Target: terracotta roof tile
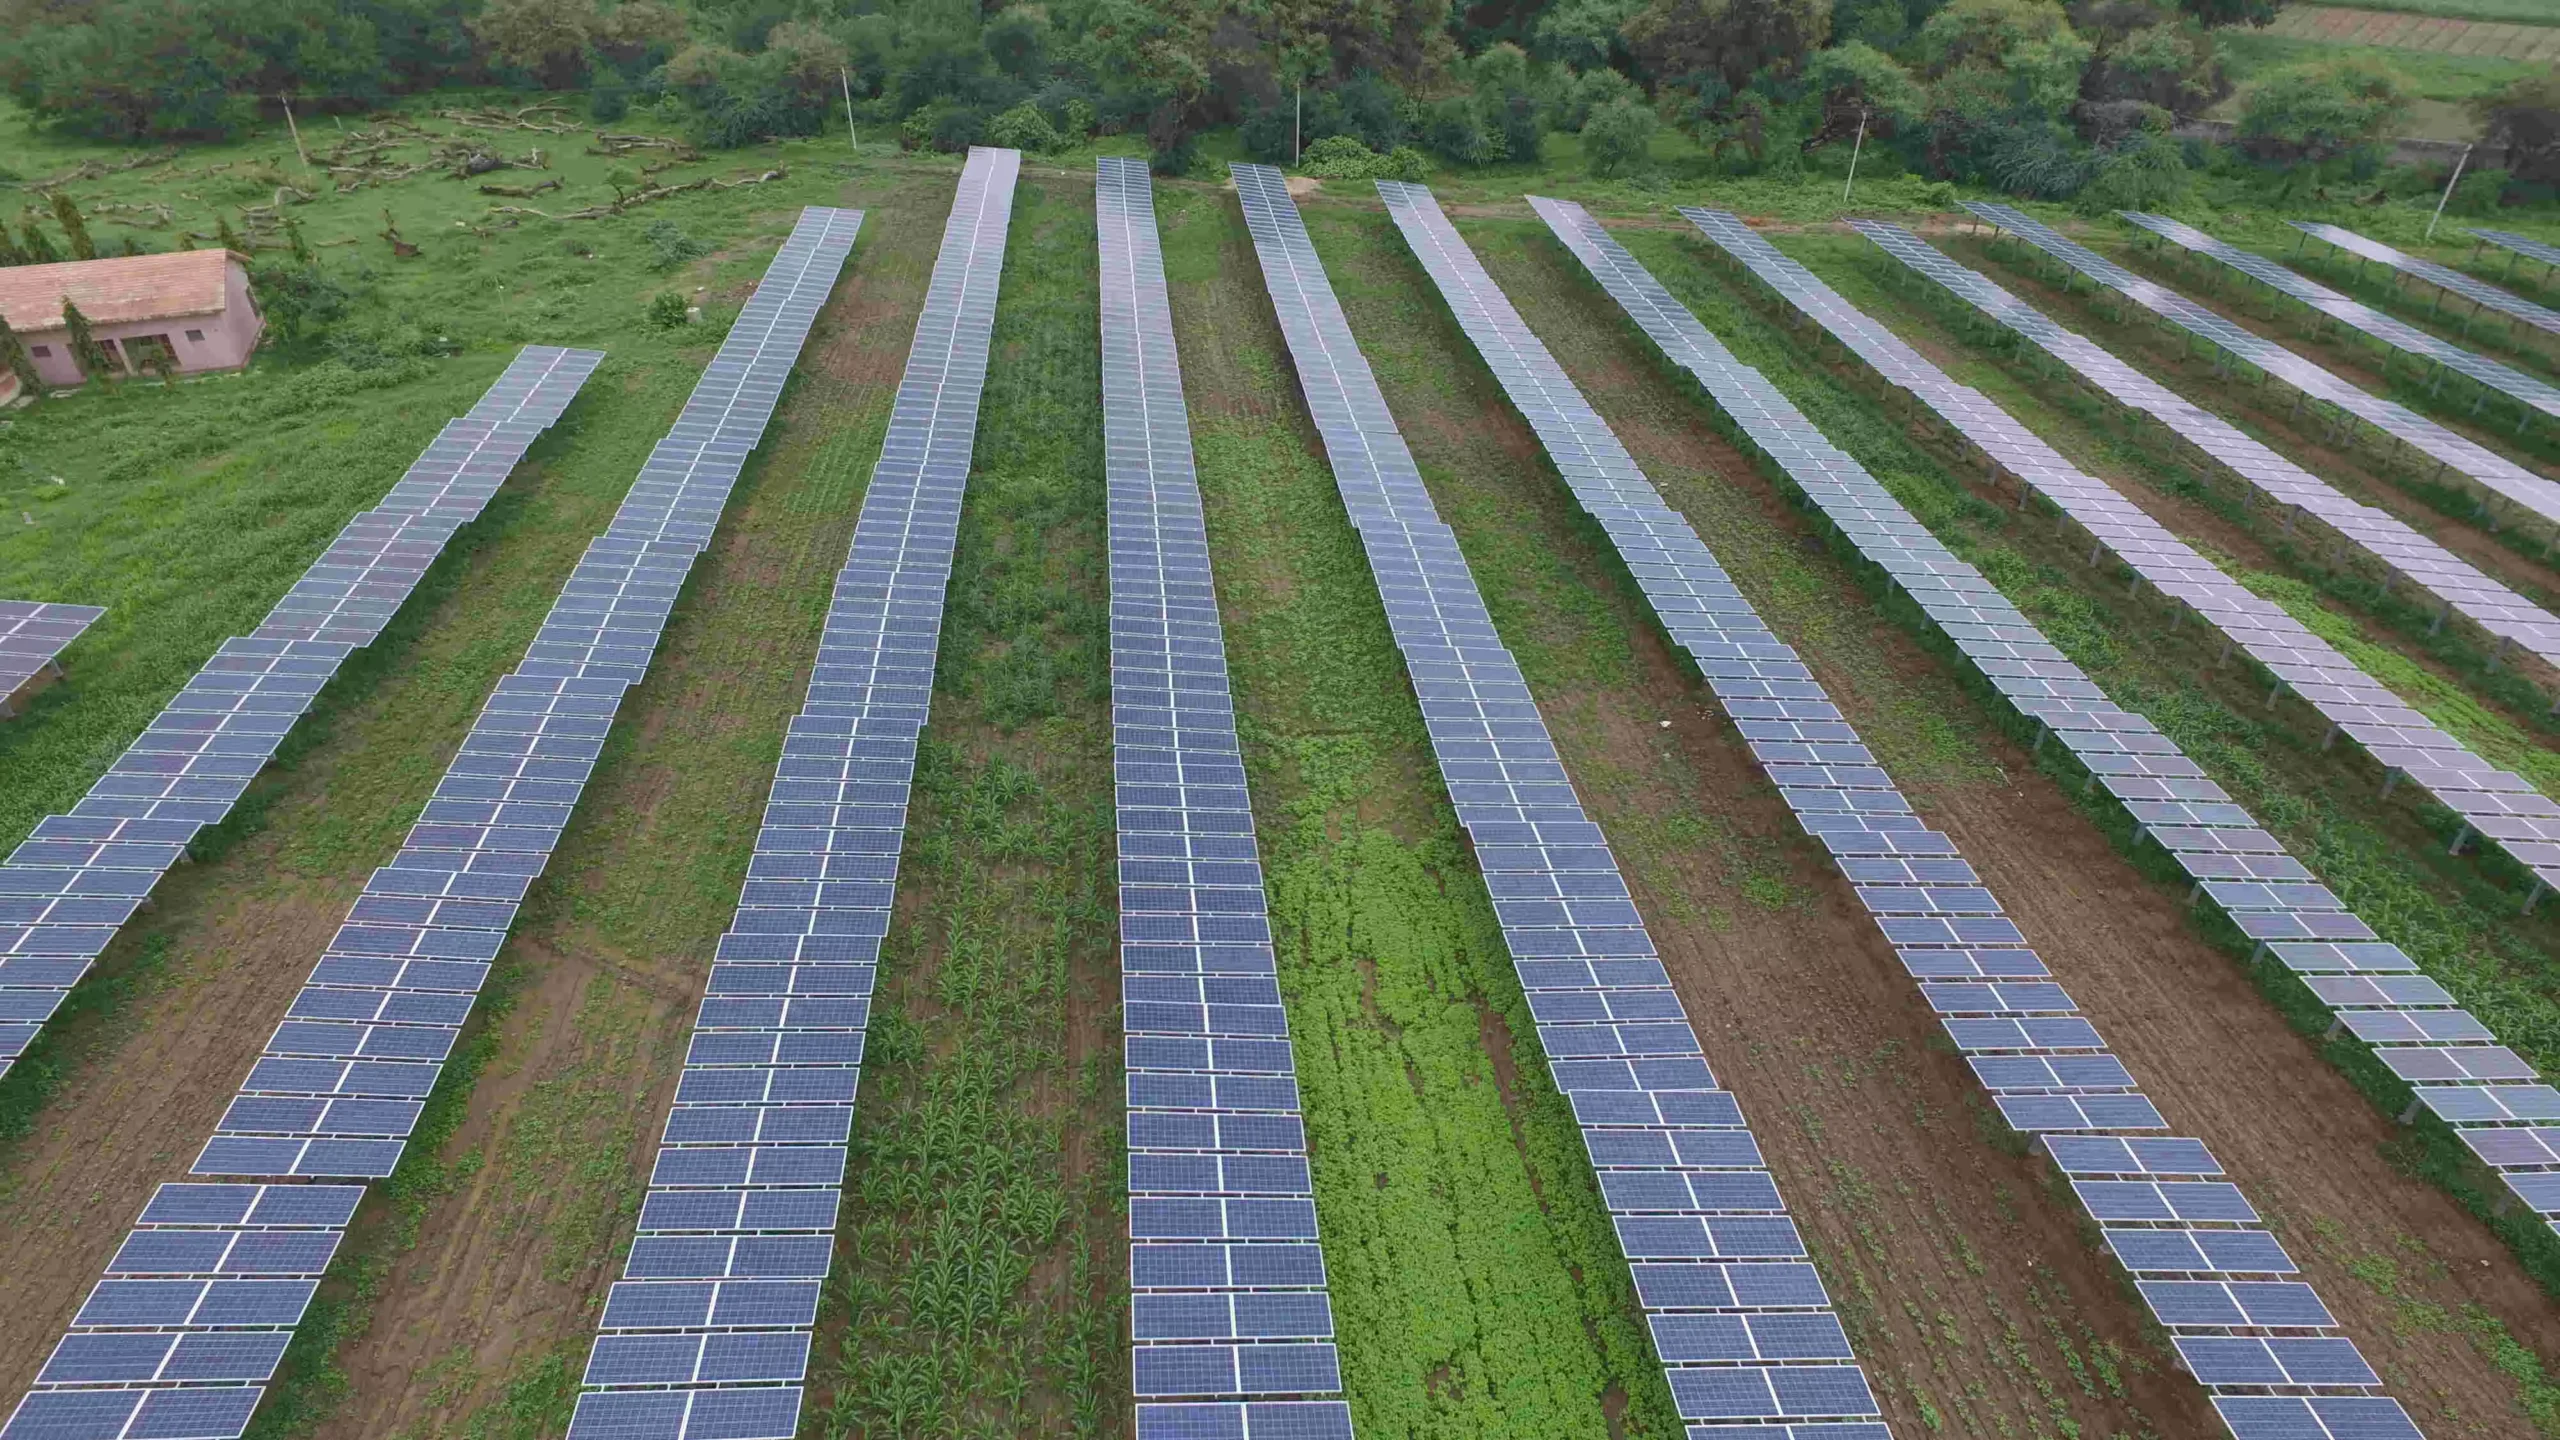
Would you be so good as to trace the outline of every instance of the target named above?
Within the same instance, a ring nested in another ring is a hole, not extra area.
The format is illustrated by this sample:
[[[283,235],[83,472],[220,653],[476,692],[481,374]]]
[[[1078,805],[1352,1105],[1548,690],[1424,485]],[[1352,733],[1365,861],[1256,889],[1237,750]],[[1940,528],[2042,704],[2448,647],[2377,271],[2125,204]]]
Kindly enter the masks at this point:
[[[67,294],[93,323],[118,323],[216,313],[225,308],[225,271],[232,252],[216,249],[46,264],[0,267],[0,314],[22,334],[62,328],[62,300]]]

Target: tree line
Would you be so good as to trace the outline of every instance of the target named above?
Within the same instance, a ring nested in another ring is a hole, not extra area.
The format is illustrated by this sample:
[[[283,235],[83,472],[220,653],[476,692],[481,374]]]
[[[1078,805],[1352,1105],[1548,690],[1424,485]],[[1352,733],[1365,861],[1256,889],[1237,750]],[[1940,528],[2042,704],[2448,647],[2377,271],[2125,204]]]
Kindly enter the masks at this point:
[[[1548,135],[1573,132],[1595,173],[1641,175],[1663,126],[1688,134],[1728,172],[1790,174],[1853,144],[1882,166],[2034,196],[2127,206],[2171,203],[2200,167],[2257,164],[2296,184],[2371,177],[2410,97],[2390,73],[2349,63],[2296,67],[2263,77],[2243,95],[2235,144],[2219,152],[2171,133],[2232,93],[2215,38],[2222,27],[2267,23],[2281,0],[1671,0],[686,0],[0,0],[0,85],[48,126],[124,140],[222,137],[288,100],[315,111],[363,111],[396,96],[454,84],[587,93],[594,118],[609,124],[643,108],[712,147],[818,132],[843,114],[915,147],[1060,149],[1099,134],[1140,134],[1165,168],[1185,168],[1203,131],[1232,124],[1250,153],[1340,175],[1411,173],[1431,160],[1467,166],[1539,161]],[[2484,203],[2548,201],[2560,187],[2560,79],[2545,74],[2482,104],[2487,151],[2463,193]]]

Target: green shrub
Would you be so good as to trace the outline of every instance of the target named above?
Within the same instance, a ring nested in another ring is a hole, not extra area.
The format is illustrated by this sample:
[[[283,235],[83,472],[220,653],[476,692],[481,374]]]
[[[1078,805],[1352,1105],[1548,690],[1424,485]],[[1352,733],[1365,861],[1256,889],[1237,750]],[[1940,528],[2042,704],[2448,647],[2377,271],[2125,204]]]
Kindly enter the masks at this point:
[[[1650,143],[1660,122],[1652,110],[1628,96],[1621,96],[1592,113],[1581,132],[1584,153],[1592,174],[1600,176],[1623,176],[1646,168]]]
[[[986,124],[984,143],[1034,153],[1044,153],[1063,148],[1065,139],[1035,103],[1026,100],[994,117]]]
[[[643,233],[650,248],[652,267],[662,271],[670,270],[708,253],[708,247],[671,221],[662,219],[651,223]]]
[[[673,329],[683,327],[688,321],[689,301],[684,293],[677,291],[666,291],[656,295],[648,302],[646,313],[650,322],[660,328]]]
[[[2387,70],[2360,60],[2327,64],[2288,67],[2265,76],[2244,89],[2235,140],[2253,158],[2289,166],[2288,183],[2297,169],[2317,170],[2342,158],[2377,145],[2407,111],[2410,96]]]

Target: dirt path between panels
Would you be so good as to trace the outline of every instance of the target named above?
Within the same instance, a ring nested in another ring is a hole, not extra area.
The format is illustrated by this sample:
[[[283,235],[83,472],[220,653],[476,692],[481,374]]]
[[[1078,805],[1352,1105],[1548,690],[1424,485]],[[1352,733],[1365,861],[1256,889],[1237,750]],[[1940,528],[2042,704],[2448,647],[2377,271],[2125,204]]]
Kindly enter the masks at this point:
[[[1881,752],[1916,805],[1949,833],[2179,1131],[2203,1138],[2259,1207],[2396,1394],[2435,1436],[2532,1434],[2485,1318],[2537,1356],[2560,1354],[2560,1311],[2452,1199],[2390,1163],[2394,1131],[2186,921],[2176,893],[2143,879],[1907,633],[1886,620],[1764,477],[1705,424],[1704,398],[1673,383],[1555,252],[1496,250],[1495,275],[1648,470]],[[2159,1337],[2043,1168],[1959,1117],[1979,1112],[1979,1092],[1892,957],[1810,846],[1789,837],[1782,847],[1804,893],[1786,904],[1795,944],[1747,944],[1702,927],[1658,927],[1667,958],[1700,1016],[1709,1055],[1752,1111],[1790,1192],[1837,1247],[1846,1228],[1866,1255],[1895,1257],[1895,1284],[1881,1284],[1860,1353],[1887,1375],[1936,1373],[1969,1353],[1978,1372],[2021,1384],[1998,1359],[2012,1324],[2028,1348],[2084,1337],[2088,1364],[2048,1378],[2075,1407],[2115,1387],[2098,1364],[2101,1341],[2123,1346],[2122,1385],[2160,1435],[2212,1434],[2199,1389],[2167,1371]],[[1696,798],[1710,808],[1750,794],[1769,834],[1793,830],[1726,724],[1705,719],[1705,691],[1672,673],[1650,626],[1631,621],[1648,656],[1642,693],[1673,729],[1615,724],[1558,727],[1570,760],[1635,767],[1651,754],[1680,753],[1702,775]],[[1895,757],[1914,689],[1975,752],[1962,763],[1914,764]],[[1561,486],[1547,476],[1546,527],[1559,553],[1595,552],[1603,542],[1567,521]],[[1676,891],[1648,873],[1649,913],[1676,912]],[[1639,803],[1586,785],[1604,820]],[[1594,577],[1606,570],[1595,554],[1574,563]],[[1811,556],[1798,571],[1770,555]]]
[[[840,567],[922,296],[947,199],[948,179],[928,175],[840,201],[868,212],[846,275],[819,321],[758,462],[742,481],[672,620],[646,682],[630,699],[581,809],[509,947],[526,980],[494,1024],[494,1052],[440,1158],[437,1193],[362,1240],[383,1256],[369,1309],[334,1359],[345,1380],[314,1433],[323,1437],[483,1435],[499,1413],[543,1433],[567,1416],[605,1288],[618,1273],[715,941],[732,914],[787,719],[800,705],[834,573]]]

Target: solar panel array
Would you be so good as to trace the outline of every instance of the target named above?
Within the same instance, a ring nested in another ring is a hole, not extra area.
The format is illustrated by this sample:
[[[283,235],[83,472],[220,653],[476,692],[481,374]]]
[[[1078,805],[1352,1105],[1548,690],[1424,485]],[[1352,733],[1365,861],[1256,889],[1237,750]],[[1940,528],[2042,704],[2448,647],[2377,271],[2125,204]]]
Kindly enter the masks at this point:
[[[2167,216],[2120,210],[2120,216],[2152,234],[2192,252],[2212,258],[2294,300],[2373,337],[2398,350],[2436,363],[2441,370],[2462,375],[2484,389],[2505,393],[2527,411],[2560,416],[2560,389],[2453,345],[2253,253],[2238,248]]]
[[[2152,313],[2267,374],[2282,379],[2306,398],[2325,402],[2434,462],[2433,480],[2454,474],[2544,520],[2560,525],[2560,486],[2394,402],[2373,396],[2345,380],[2162,286],[2110,262],[2010,206],[1967,200],[1964,208],[2059,260],[2071,270],[2119,292]]]
[[[2418,1434],[2200,1140],[2177,1137],[1945,836],[1916,817],[1804,666],[1758,622],[1681,517],[1666,508],[1596,417],[1556,425],[1559,469],[1612,536],[1667,627],[1689,652],[1806,829],[1826,845],[2011,1126],[2030,1134],[2058,1168],[2239,1440]],[[1739,362],[1579,206],[1532,196],[1531,205],[1668,357],[1697,377],[1751,443],[1790,475],[1816,506],[1936,620],[2013,704],[2082,747],[2099,779],[2167,840],[2204,825],[2242,823],[2235,805],[2139,717],[2117,709],[1972,568],[1946,550],[1853,458],[1835,447],[1757,371]],[[2244,866],[2282,851],[2257,831],[2228,830],[2257,840],[2234,848],[2230,866],[2194,858],[2190,871],[2225,894],[2277,887]],[[2278,949],[2305,957],[2323,946],[2278,940]],[[1559,374],[1545,387],[1549,397],[1573,393]],[[2390,947],[2330,944],[2338,955]],[[1512,315],[1521,351],[1536,345]]]
[[[2056,323],[1987,278],[1954,262],[1909,231],[1882,221],[1850,221],[1852,226],[1906,266],[1945,288],[2068,365],[2093,387],[2121,404],[2153,416],[2215,463],[2296,516],[2315,519],[2440,601],[2439,624],[2447,611],[2465,616],[2504,647],[2511,643],[2560,668],[2560,620],[2385,511],[2355,501],[2218,416],[2185,400],[2084,337]]]
[[[2511,257],[2518,256],[2535,260],[2551,267],[2560,267],[2560,248],[2519,234],[2489,229],[2475,229],[2470,232],[2475,239],[2496,245],[2510,252]]]
[[[1783,298],[1811,317],[1879,372],[1948,420],[1992,461],[2046,498],[2158,592],[2190,611],[2267,671],[2277,691],[2292,690],[2328,724],[2324,745],[2343,735],[2371,755],[2395,784],[2403,775],[2456,813],[2465,826],[2456,848],[2476,830],[2536,877],[2533,895],[2560,881],[2560,803],[2536,791],[2530,781],[2475,754],[2272,601],[2256,596],[2103,481],[2086,474],[1979,392],[1959,384],[1727,213],[1683,212]]]
[[[1097,162],[1103,380],[1111,561],[1112,682],[1127,1099],[1134,1391],[1140,1440],[1214,1440],[1235,1435],[1347,1440],[1353,1430],[1342,1390],[1289,1037],[1237,732],[1146,162],[1108,157]]]
[[[0,719],[14,714],[10,701],[19,689],[40,675],[62,675],[58,655],[106,611],[101,607],[54,602],[0,600]]]
[[[659,442],[604,534],[586,550],[517,670],[500,680],[397,855],[373,875],[189,1172],[203,1181],[162,1185],[5,1427],[0,1440],[226,1440],[241,1435],[362,1194],[362,1184],[298,1183],[389,1176],[531,881],[558,842],[626,691],[641,680],[673,603],[777,401],[792,364],[851,247],[859,213],[805,210],[666,437]]]
[[[68,813],[46,816],[0,868],[0,1074],[4,1074],[200,829],[221,822],[348,656],[378,636],[455,533],[476,517],[534,440],[556,420],[603,357],[601,352],[527,346],[466,415],[450,422],[378,504],[353,518],[251,634],[227,640]]]
[[[2373,1046],[2377,1057],[2485,1156],[2512,1154],[2509,1137],[2489,1131],[2529,1118],[2560,1119],[2560,1096],[2399,948],[2383,940],[2150,722],[2118,708],[1973,569],[1938,545],[1897,504],[1890,514],[1925,549],[1927,582],[1914,580],[1905,543],[1875,542],[1834,514],[1865,554],[1887,569],[2003,694],[2065,744],[2246,936],[2297,974],[2336,1013],[2338,1028]],[[1999,463],[2048,496],[2144,577],[2202,615],[2345,730],[2371,723],[2343,717],[2337,661],[2314,661],[2296,622],[2240,588],[2100,482],[2079,473],[1975,392],[1956,384],[1731,217],[1702,212],[1701,227],[1886,376],[1952,421]],[[2537,1146],[2530,1157],[2488,1160],[2519,1196],[2560,1229],[2560,1177],[2543,1169],[2560,1163]],[[1960,603],[1933,601],[1930,590],[1943,581],[1965,592]],[[2556,809],[2537,795],[2495,792]],[[2351,669],[2346,680],[2379,691]]]
[[[1278,170],[1241,164],[1232,168],[1271,297],[1352,523],[1361,537],[1458,818],[1470,836],[1556,1085],[1573,1106],[1677,1404],[1693,1435],[1816,1436],[1829,1440],[1883,1440],[1876,1401],[1734,1097],[1718,1085],[1599,827],[1585,814],[1514,658],[1499,639],[1459,547],[1436,511],[1344,317]]]
[[[622,1278],[608,1293],[568,1440],[785,1440],[796,1432],[821,1288],[828,1272],[880,950],[889,924],[919,736],[927,721],[944,600],[973,444],[1019,153],[973,148],[961,176],[883,443],[828,610],[804,707],[791,721],[733,923],[719,941]]]
[[[2439,289],[2438,305],[2446,292],[2471,300],[2475,308],[2462,324],[2466,335],[2470,321],[2484,310],[2500,313],[2515,323],[2560,335],[2560,314],[2450,267],[2406,253],[2343,228],[2320,222],[2290,221],[2294,229],[2357,256],[2360,261],[2377,261],[2404,275],[2423,279]]]

